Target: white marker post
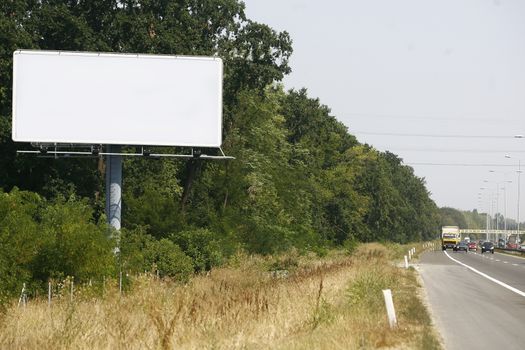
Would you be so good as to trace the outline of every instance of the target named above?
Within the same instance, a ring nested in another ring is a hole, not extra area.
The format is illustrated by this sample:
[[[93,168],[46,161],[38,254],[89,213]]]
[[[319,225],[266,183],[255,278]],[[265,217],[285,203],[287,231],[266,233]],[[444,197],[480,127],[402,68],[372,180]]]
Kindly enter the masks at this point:
[[[390,289],[385,289],[387,290],[382,290],[384,296],[387,313],[388,318],[390,327],[392,329],[396,327],[397,325],[397,321],[395,313],[395,310],[393,302],[392,294]]]
[[[404,257],[405,267],[407,270],[409,266],[408,263],[408,258],[406,255]]]

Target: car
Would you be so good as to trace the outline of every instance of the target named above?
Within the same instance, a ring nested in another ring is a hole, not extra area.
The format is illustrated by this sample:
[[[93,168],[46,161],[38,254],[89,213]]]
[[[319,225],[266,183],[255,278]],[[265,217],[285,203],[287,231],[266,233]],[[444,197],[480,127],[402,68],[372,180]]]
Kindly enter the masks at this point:
[[[455,251],[459,251],[464,250],[462,251],[468,252],[469,250],[467,242],[463,241],[460,242],[460,243],[456,245],[453,249]]]
[[[494,244],[491,242],[484,242],[481,247],[481,253],[488,252],[494,254]]]
[[[517,243],[513,243],[509,242],[508,244],[507,242],[506,248],[509,249],[518,249],[518,245]]]
[[[468,245],[468,249],[471,250],[477,250],[477,243],[475,242],[469,242]]]

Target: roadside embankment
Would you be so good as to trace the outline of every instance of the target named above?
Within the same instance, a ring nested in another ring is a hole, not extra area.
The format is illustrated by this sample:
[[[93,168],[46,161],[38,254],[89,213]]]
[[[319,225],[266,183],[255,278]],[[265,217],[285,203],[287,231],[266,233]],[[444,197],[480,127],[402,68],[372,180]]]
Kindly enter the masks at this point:
[[[0,347],[14,349],[38,348],[113,349],[173,348],[192,349],[306,349],[359,349],[377,348],[400,349],[440,349],[428,312],[421,300],[417,272],[412,268],[406,269],[398,267],[396,263],[409,246],[371,243],[361,245],[353,252],[333,251],[323,258],[293,254],[276,257],[255,257],[241,256],[233,260],[230,265],[193,278],[186,284],[157,279],[153,276],[145,275],[134,277],[132,287],[121,295],[115,283],[107,283],[102,295],[97,295],[87,286],[80,286],[72,299],[65,285],[62,295],[54,296],[50,306],[46,297],[29,300],[25,306],[19,306],[17,300],[10,304],[0,317]],[[392,290],[398,325],[393,329],[389,328],[382,292],[383,288]]]

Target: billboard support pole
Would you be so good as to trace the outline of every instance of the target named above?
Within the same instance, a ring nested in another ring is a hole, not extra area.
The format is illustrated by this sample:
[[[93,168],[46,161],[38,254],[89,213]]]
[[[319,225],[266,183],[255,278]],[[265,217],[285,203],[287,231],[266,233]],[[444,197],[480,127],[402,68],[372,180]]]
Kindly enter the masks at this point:
[[[122,155],[108,155],[106,165],[106,212],[109,225],[115,230],[119,231],[121,227],[122,192]],[[121,146],[115,145],[108,145],[108,153],[121,153]]]

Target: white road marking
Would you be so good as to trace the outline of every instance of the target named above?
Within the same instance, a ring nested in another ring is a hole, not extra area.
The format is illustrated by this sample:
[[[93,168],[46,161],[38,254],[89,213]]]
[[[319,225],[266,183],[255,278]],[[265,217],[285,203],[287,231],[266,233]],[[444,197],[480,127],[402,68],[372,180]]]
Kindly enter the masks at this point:
[[[514,266],[518,266],[518,264],[513,263],[512,265]]]
[[[500,262],[500,260],[498,259],[494,260],[497,262]]]
[[[507,261],[503,261],[504,264],[508,264],[508,262]]]
[[[525,257],[517,255],[512,255],[513,259],[514,258],[525,260]],[[499,253],[500,252],[495,252],[495,254],[498,254],[502,256],[509,256],[509,254]]]
[[[457,260],[453,258],[445,251],[444,250],[445,255],[450,259],[455,262],[467,268],[483,277],[484,277],[497,284],[521,296],[525,297],[525,292],[522,291],[509,285],[494,278],[476,269]]]

